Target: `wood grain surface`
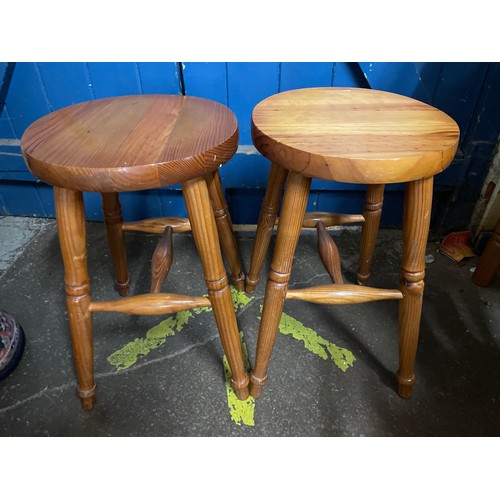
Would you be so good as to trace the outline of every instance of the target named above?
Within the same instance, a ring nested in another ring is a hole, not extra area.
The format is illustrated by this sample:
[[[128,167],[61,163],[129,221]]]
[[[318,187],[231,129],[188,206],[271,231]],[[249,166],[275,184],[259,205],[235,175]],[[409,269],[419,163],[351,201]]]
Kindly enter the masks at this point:
[[[353,183],[367,183],[378,184],[404,182],[430,177],[444,170],[452,161],[458,145],[459,129],[454,120],[440,110],[414,99],[391,93],[369,89],[325,87],[293,90],[276,94],[263,100],[254,108],[252,116],[252,138],[257,149],[267,158],[287,168],[309,177]]]
[[[402,299],[403,296],[400,290],[382,289],[357,285],[332,284],[287,291],[286,299],[292,299],[321,304],[356,304],[381,300]]]
[[[60,109],[41,118],[28,127],[21,140],[21,150],[32,174],[49,184],[85,191],[113,192],[155,188],[188,180],[206,174],[228,161],[236,152],[238,141],[238,128],[235,116],[227,107],[210,100],[190,96],[149,94],[114,97],[85,102]]]

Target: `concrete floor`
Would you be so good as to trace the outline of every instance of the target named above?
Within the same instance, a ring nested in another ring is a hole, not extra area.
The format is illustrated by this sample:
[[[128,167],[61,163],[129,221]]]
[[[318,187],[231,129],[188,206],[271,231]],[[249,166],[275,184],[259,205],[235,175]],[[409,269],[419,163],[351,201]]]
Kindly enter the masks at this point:
[[[95,369],[98,388],[96,408],[90,412],[83,411],[75,394],[75,381],[63,288],[63,273],[54,220],[4,217],[0,219],[0,306],[18,319],[26,333],[27,342],[24,356],[16,370],[0,384],[0,436],[500,436],[500,298],[500,276],[487,290],[474,286],[469,277],[477,259],[469,259],[462,268],[437,252],[438,241],[430,241],[427,252],[436,258],[427,268],[423,318],[416,367],[417,380],[411,400],[402,400],[395,392],[394,372],[397,368],[397,302],[387,301],[357,305],[329,307],[288,300],[270,366],[269,381],[261,398],[238,405],[228,387],[221,345],[212,315],[207,311],[196,311],[190,315],[165,317],[138,317],[107,313],[94,314]],[[174,265],[163,289],[174,293],[205,294],[199,262],[191,235],[174,235]],[[112,283],[112,270],[102,223],[88,223],[89,267],[94,300],[115,299]],[[400,231],[381,230],[373,265],[372,286],[396,288],[402,244]],[[317,254],[315,234],[303,232],[297,251],[291,286],[311,286],[329,282]],[[157,237],[129,232],[127,242],[132,294],[147,292],[149,285],[149,263]],[[254,297],[235,293],[238,323],[253,363],[264,286],[259,287]],[[335,232],[346,280],[354,282],[359,244],[358,231]],[[248,268],[253,242],[251,232],[237,233],[244,266]],[[264,283],[271,253],[260,277]]]

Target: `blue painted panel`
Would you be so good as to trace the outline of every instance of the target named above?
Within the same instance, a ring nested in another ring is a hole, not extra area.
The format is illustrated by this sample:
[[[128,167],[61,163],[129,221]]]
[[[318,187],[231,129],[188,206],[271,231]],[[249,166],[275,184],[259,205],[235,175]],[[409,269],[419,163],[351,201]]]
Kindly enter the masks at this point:
[[[51,110],[45,94],[36,63],[17,63],[12,78],[10,89],[6,100],[6,104],[17,139],[21,137],[24,131],[32,122],[50,112]]]
[[[0,85],[2,84],[5,74],[7,67],[7,62],[0,62]]]
[[[490,63],[485,78],[483,91],[476,107],[477,115],[470,124],[465,142],[474,141],[486,141],[495,143],[500,133],[500,63]]]
[[[4,146],[0,145],[0,172],[11,171],[19,171],[23,172],[27,171],[27,167],[21,154],[20,147],[16,145],[17,146]]]
[[[357,63],[340,62],[335,62],[333,70],[333,86],[338,87],[362,87],[364,82],[364,78],[361,78],[362,75],[361,70],[355,71]]]
[[[183,64],[183,76],[186,95],[208,98],[225,105],[228,105],[227,86],[227,64],[222,62],[208,63],[187,62]]]
[[[158,190],[159,192],[162,209],[161,214],[162,216],[183,217],[187,217],[187,213],[183,196],[180,186],[177,188],[171,186],[171,187]]]
[[[429,102],[432,103],[434,99],[436,90],[441,76],[443,67],[445,63],[427,62],[421,63],[414,63],[416,69],[420,77],[421,81],[426,93],[431,98]]]
[[[156,94],[181,94],[180,80],[177,68],[177,63],[173,62],[159,63],[148,63],[142,62],[138,64],[138,71],[143,93]]]
[[[112,62],[114,63],[88,63],[89,73],[94,94],[96,98],[136,94],[142,94],[139,76],[139,71],[136,63]]]
[[[221,183],[225,186],[235,188],[244,188],[265,189],[269,173],[270,164],[269,160],[259,154],[236,154],[231,160],[220,168]]]
[[[45,217],[55,218],[55,208],[53,191],[53,187],[39,181],[34,183],[35,189],[41,204],[43,207],[45,213]]]
[[[3,181],[0,185],[0,195],[2,199],[1,215],[15,215],[28,216],[45,217],[46,213],[39,198],[34,184],[30,183]]]
[[[93,99],[94,98],[88,73],[87,65],[84,63],[39,63],[38,66],[48,100],[51,106],[54,110],[77,103]]]
[[[12,125],[10,117],[8,112],[7,105],[5,105],[2,112],[0,116],[0,138],[5,138],[12,139],[16,138],[16,135]]]
[[[156,189],[150,190],[124,193],[120,194],[123,216],[124,220],[129,220],[127,221],[142,219],[150,217],[157,217],[162,215],[162,203],[160,197],[159,190]]]
[[[469,124],[474,112],[478,98],[482,88],[482,84],[488,67],[488,63],[446,63],[443,67],[439,85],[437,89],[433,104],[435,106],[451,116],[456,121],[460,128],[461,134],[461,141],[466,137]]]
[[[227,63],[228,93],[228,105],[235,113],[239,122],[240,132],[240,144],[244,145],[248,145],[252,144],[250,131],[251,115],[253,108],[263,99],[278,92],[278,77],[279,63]]]
[[[412,63],[376,63],[360,62],[359,64],[372,89],[388,91],[393,92],[420,100],[424,102],[430,103],[432,98],[423,84],[416,66]],[[423,72],[423,65],[419,70]]]
[[[333,63],[306,63],[282,62],[281,66],[279,88],[281,92],[288,90],[301,88],[330,86],[332,82],[333,68]]]

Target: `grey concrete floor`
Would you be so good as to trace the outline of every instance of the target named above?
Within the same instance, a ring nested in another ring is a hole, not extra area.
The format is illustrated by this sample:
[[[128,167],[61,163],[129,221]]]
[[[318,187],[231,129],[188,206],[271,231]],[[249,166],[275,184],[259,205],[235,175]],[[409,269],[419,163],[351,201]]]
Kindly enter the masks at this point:
[[[16,317],[25,330],[27,342],[24,356],[16,370],[0,384],[0,436],[500,436],[500,276],[490,288],[477,288],[469,279],[477,258],[469,259],[462,268],[437,252],[438,241],[429,241],[427,252],[436,258],[427,268],[425,297],[416,367],[417,380],[411,400],[402,400],[395,392],[394,374],[398,361],[397,335],[398,321],[397,303],[392,301],[332,307],[288,300],[270,366],[269,381],[260,399],[235,406],[224,369],[222,348],[211,312],[200,310],[187,316],[141,317],[108,313],[94,314],[95,370],[98,387],[96,408],[89,412],[82,410],[75,392],[76,384],[65,307],[62,266],[54,220],[5,217],[0,218],[0,307]],[[191,235],[174,235],[174,265],[163,289],[172,293],[205,294],[201,268]],[[93,300],[114,299],[112,269],[102,223],[88,223],[89,263]],[[373,265],[372,286],[397,288],[402,243],[400,231],[381,230]],[[291,287],[311,286],[329,282],[318,256],[314,233],[302,233],[294,262]],[[149,285],[149,262],[158,237],[131,232],[126,236],[132,293],[147,293]],[[244,294],[237,295],[237,321],[253,364],[264,286],[260,286],[253,298]],[[359,231],[336,231],[334,236],[340,251],[345,279],[354,282],[359,244]],[[249,266],[253,240],[250,232],[237,232],[244,268]],[[271,251],[260,276],[264,284],[271,256]]]

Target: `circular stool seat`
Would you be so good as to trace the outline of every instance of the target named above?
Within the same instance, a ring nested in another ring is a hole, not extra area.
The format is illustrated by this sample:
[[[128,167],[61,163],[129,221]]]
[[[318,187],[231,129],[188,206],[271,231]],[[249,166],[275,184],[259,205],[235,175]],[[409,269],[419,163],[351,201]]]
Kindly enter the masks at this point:
[[[246,279],[246,291],[250,293],[255,290],[275,222],[282,191],[287,181],[279,218],[275,247],[265,293],[254,367],[251,377],[250,395],[258,397],[267,380],[267,372],[285,299],[300,300],[322,304],[355,304],[378,300],[395,299],[400,301],[399,316],[399,369],[396,375],[399,395],[408,399],[415,379],[413,371],[418,340],[425,272],[425,252],[429,228],[433,189],[433,176],[447,168],[453,159],[458,145],[459,129],[454,120],[436,108],[408,97],[371,89],[337,88],[328,87],[292,90],[268,97],[255,106],[252,115],[252,136],[255,147],[272,162],[265,196],[260,213],[250,269]],[[403,222],[403,249],[399,289],[380,289],[367,286],[381,216],[385,184],[406,182],[406,189]],[[368,185],[364,214],[334,214],[323,212],[305,213],[312,178]],[[322,261],[333,283],[288,291],[294,253],[302,227],[316,227],[318,234],[318,250]],[[325,227],[349,222],[363,222],[357,284],[344,284],[338,249]]]
[[[312,88],[287,91],[274,95],[260,102],[254,109],[252,116],[252,136],[256,148],[270,160],[308,177],[352,183],[391,183],[411,181],[435,175],[445,169],[452,160],[456,152],[459,129],[454,120],[436,108],[411,98],[387,92],[365,89],[337,88]]]
[[[244,280],[239,253],[217,169],[233,157],[238,146],[238,126],[234,113],[223,105],[206,99],[176,95],[132,95],[85,102],[61,109],[41,118],[29,126],[21,139],[21,148],[29,169],[38,178],[53,186],[58,232],[63,262],[68,315],[78,382],[77,391],[84,409],[91,409],[95,404],[96,385],[94,380],[92,318],[94,312],[118,312],[132,314],[164,315],[204,306],[211,306],[232,374],[232,384],[238,398],[247,399],[249,378],[245,369],[240,338],[229,285],[221,253],[222,247],[229,263],[236,288],[243,289]],[[87,264],[87,246],[83,190],[101,192],[105,225],[116,278],[115,286],[122,297],[130,293],[124,234],[125,229],[162,234],[151,261],[151,291],[111,301],[92,301]],[[173,256],[172,232],[192,231],[200,257],[209,296],[198,297],[159,292],[171,268]],[[188,218],[162,217],[140,221],[123,222],[118,192],[157,188],[178,183],[182,185]]]
[[[176,95],[133,95],[100,99],[86,102],[60,109],[41,118],[28,127],[22,138],[21,147],[30,171],[38,178],[52,185],[85,191],[111,192],[149,189],[183,182],[215,170],[230,159],[236,151],[238,143],[238,124],[235,116],[228,108],[214,101],[196,97]]]

